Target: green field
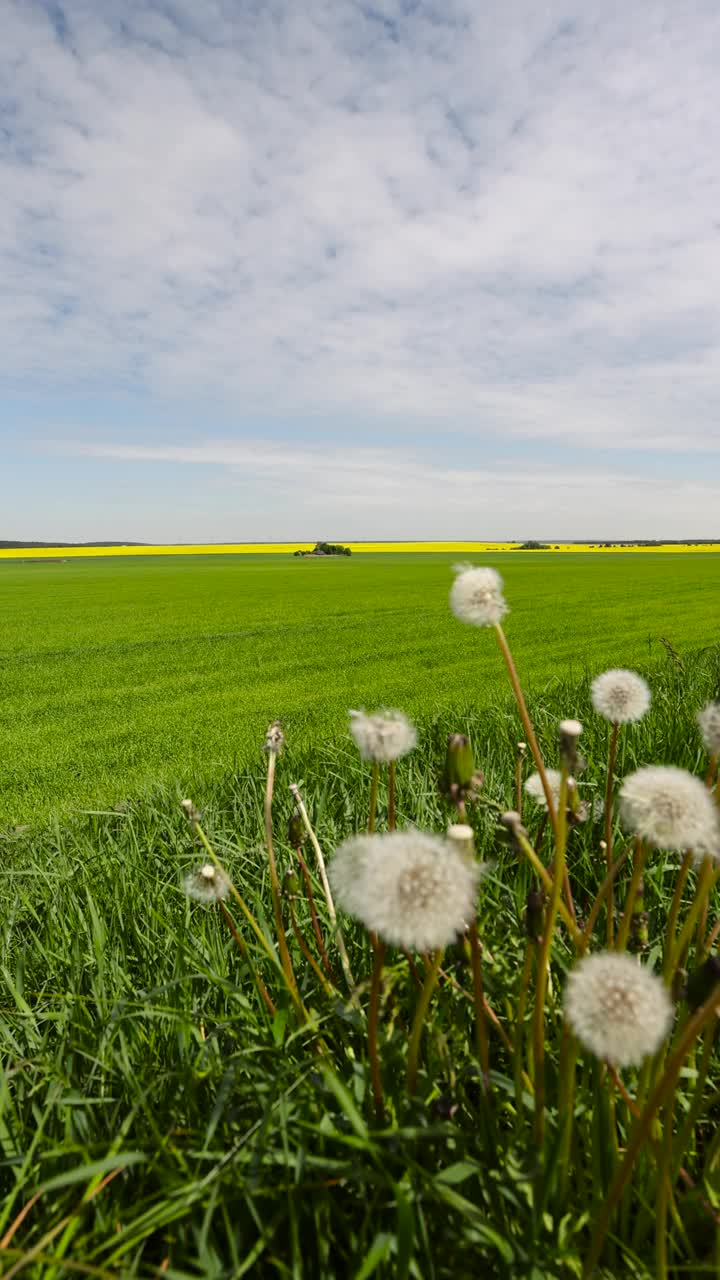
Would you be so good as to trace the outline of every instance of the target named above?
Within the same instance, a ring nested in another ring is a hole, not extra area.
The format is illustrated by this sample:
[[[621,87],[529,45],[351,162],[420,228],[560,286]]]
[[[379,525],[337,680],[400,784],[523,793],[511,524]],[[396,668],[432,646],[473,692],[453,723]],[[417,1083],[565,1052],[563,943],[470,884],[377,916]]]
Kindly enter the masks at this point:
[[[349,707],[396,704],[421,717],[492,704],[504,679],[492,635],[463,627],[449,615],[447,602],[452,555],[360,555],[345,561],[296,561],[275,556],[120,559],[0,564],[0,824],[42,820],[52,812],[115,804],[148,783],[222,771],[255,758],[267,722],[279,715],[297,747],[340,733]],[[490,560],[503,574],[511,610],[506,629],[526,684],[537,691],[563,677],[572,680],[610,664],[645,664],[664,657],[663,636],[681,653],[719,641],[720,556],[551,555],[510,553]]]

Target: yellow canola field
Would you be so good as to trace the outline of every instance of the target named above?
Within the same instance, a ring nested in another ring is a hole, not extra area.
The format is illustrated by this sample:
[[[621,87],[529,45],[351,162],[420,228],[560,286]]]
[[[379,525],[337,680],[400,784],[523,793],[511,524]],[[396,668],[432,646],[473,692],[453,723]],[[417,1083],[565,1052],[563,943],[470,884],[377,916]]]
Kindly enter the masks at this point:
[[[297,543],[264,543],[120,546],[108,547],[54,547],[0,548],[0,559],[20,559],[24,560],[130,556],[290,554],[297,550],[312,550],[314,543]],[[473,541],[457,542],[406,541],[389,542],[350,542],[346,544],[355,553],[413,553],[428,552],[462,554],[497,553],[518,549],[518,543]],[[554,543],[547,546],[548,551],[563,553],[715,553],[720,552],[720,542],[700,544],[664,544],[653,546],[625,546],[618,544],[608,547],[598,543]]]

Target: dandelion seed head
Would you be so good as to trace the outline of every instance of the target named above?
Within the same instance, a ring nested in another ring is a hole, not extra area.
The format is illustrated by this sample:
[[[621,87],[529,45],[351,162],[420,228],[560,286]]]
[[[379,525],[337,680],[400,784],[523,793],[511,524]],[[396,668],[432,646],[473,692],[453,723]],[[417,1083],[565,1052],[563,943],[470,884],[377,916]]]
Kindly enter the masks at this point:
[[[596,712],[612,723],[626,723],[640,720],[646,713],[650,706],[651,696],[649,686],[637,673],[623,669],[611,669],[596,677],[591,686],[591,701]]]
[[[363,759],[379,763],[385,763],[399,759],[413,750],[417,743],[417,732],[414,725],[400,711],[384,710],[370,715],[362,710],[354,710],[350,713],[350,732]]]
[[[656,848],[683,851],[692,850],[720,858],[720,819],[710,793],[698,778],[682,769],[672,766],[645,766],[627,777],[620,790],[620,814],[624,827]]]
[[[225,899],[228,895],[230,887],[230,880],[225,872],[211,863],[207,863],[189,874],[184,881],[184,890],[188,897],[201,902],[208,903]]]
[[[271,754],[278,755],[282,752],[285,742],[284,732],[280,721],[276,720],[269,726],[267,731],[263,750]]]
[[[547,802],[540,774],[536,772],[529,775],[524,784],[524,790],[530,798],[543,808],[547,808]],[[546,768],[545,772],[553,799],[556,807],[559,801],[561,778],[560,771]]]
[[[583,1046],[601,1060],[608,1061],[619,1067],[636,1066],[657,1050],[669,1032],[673,1017],[673,1008],[668,992],[662,981],[630,955],[619,952],[601,952],[586,957],[571,971],[565,988],[564,1013],[571,1030]]]
[[[330,882],[338,904],[346,913],[359,919],[368,930],[376,933],[388,944],[419,951],[430,951],[450,945],[473,918],[477,884],[483,869],[448,840],[434,835],[412,830],[370,835],[357,835],[344,842],[336,852],[329,867]]]
[[[711,755],[720,755],[720,700],[707,703],[697,714],[697,720],[705,750]]]
[[[500,622],[509,610],[502,593],[502,580],[499,574],[492,568],[461,564],[454,566],[456,577],[450,592],[450,606],[452,611],[459,620],[480,627],[489,626]]]

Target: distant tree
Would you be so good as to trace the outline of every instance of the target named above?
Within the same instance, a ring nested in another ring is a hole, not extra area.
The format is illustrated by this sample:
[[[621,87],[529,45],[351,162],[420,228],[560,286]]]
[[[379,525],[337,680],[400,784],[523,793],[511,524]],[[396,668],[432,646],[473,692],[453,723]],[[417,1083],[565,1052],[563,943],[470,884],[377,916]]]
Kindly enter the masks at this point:
[[[533,540],[528,540],[515,549],[524,550],[545,550],[550,549],[548,544]]]

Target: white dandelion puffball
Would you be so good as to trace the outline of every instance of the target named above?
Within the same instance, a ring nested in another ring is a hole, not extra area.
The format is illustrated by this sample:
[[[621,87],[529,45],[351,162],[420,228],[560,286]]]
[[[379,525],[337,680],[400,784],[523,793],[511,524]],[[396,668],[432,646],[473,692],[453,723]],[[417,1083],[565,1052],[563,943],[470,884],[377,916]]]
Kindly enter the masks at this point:
[[[720,755],[720,700],[706,704],[697,714],[697,721],[704,746],[709,755]]]
[[[524,790],[529,797],[542,807],[547,808],[547,802],[540,774],[536,772],[529,775],[524,784]],[[546,769],[546,775],[555,806],[559,804],[561,774],[558,770]]]
[[[385,763],[394,761],[404,756],[414,749],[417,743],[417,732],[414,725],[400,712],[385,710],[374,714],[368,714],[363,711],[350,711],[350,731],[363,759],[379,763]]]
[[[455,616],[461,621],[480,627],[489,626],[500,622],[509,610],[502,593],[502,579],[494,569],[487,567],[476,567],[469,565],[459,565],[454,567],[457,575],[450,592],[450,607]]]
[[[605,672],[595,678],[591,686],[591,701],[596,712],[612,723],[626,723],[640,720],[649,709],[651,698],[649,686],[636,672],[622,669],[614,669]]]
[[[209,903],[222,900],[227,897],[230,887],[230,880],[224,871],[211,863],[207,863],[187,876],[184,882],[184,889],[187,896],[200,902]]]
[[[669,1032],[673,1018],[673,1006],[666,988],[661,979],[642,966],[636,958],[621,952],[601,952],[586,957],[571,971],[565,988],[564,1013],[570,1029],[584,1047],[600,1059],[620,1067],[637,1066],[649,1055],[655,1053]]]
[[[410,831],[354,836],[344,842],[336,852],[329,867],[330,882],[338,904],[346,913],[359,919],[368,930],[376,933],[386,942],[397,947],[425,952],[449,946],[474,917],[477,885],[482,868],[457,849],[451,841],[435,835]]]
[[[620,790],[620,815],[624,826],[656,848],[683,851],[693,850],[720,858],[720,818],[710,793],[697,777],[675,766],[645,766],[627,777]]]

